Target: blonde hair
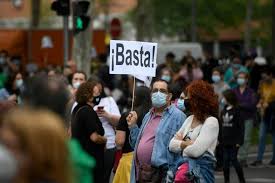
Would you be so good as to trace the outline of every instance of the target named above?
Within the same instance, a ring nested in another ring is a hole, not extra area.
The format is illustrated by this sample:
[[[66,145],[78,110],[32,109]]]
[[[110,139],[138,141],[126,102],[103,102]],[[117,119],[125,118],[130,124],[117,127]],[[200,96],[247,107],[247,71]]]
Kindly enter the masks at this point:
[[[61,119],[51,112],[43,110],[22,109],[18,109],[10,112],[4,119],[2,125],[3,129],[9,129],[17,138],[20,145],[20,152],[26,154],[28,162],[27,165],[27,169],[18,177],[16,182],[27,183],[34,181],[45,180],[53,181],[57,183],[71,183],[72,177],[71,164],[69,158],[69,151],[67,143],[67,135]]]

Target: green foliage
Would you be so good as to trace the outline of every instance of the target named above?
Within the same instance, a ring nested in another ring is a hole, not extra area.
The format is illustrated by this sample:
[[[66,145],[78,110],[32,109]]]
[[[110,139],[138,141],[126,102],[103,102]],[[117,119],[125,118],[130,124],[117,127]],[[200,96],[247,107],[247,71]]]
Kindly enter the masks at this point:
[[[255,20],[260,24],[255,28],[253,30],[253,36],[256,40],[254,41],[258,42],[263,45],[266,46],[271,44],[272,28],[272,2],[271,0],[267,0],[266,3],[260,3],[259,0],[258,0],[255,5],[254,8],[253,20]]]
[[[196,0],[197,10],[197,15],[196,19],[197,29],[213,36],[217,36],[217,32],[220,28],[224,28],[231,27],[236,28],[244,24],[246,13],[246,8],[247,0]],[[159,0],[146,0],[153,4],[152,5],[153,11],[146,11],[146,17],[153,16],[153,24],[155,36],[163,34],[171,36],[175,35],[179,35],[183,33],[190,35],[191,19],[191,14],[192,0],[175,0],[171,1]],[[265,3],[260,3],[260,0],[254,0],[253,5],[253,20],[258,20],[262,24],[266,26],[271,26],[270,20],[266,17],[271,17],[271,3],[263,4]],[[138,16],[138,9],[134,9],[131,13],[132,20],[136,20],[132,18]],[[266,27],[265,30],[260,31],[267,31]],[[270,31],[271,27],[267,30]],[[141,3],[144,1],[138,1]]]

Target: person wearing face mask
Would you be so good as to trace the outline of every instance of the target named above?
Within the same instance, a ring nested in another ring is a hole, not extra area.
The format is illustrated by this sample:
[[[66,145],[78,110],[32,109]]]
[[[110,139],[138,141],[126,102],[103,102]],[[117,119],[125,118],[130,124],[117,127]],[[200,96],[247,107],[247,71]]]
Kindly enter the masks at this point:
[[[133,156],[133,149],[130,145],[129,141],[129,137],[130,133],[126,119],[127,115],[128,117],[129,112],[124,112],[126,113],[123,113],[116,128],[116,143],[117,149],[122,149],[122,156],[119,162],[114,178],[113,183],[117,183],[128,182],[130,181],[130,177],[131,167]],[[135,96],[134,109],[138,115],[137,125],[140,127],[142,123],[142,121],[145,115],[150,109],[152,105],[151,102],[150,97],[150,89],[146,87],[142,86],[143,87],[137,87],[135,91]]]
[[[138,117],[137,112],[131,111],[127,117],[128,128],[130,129],[130,144],[134,150],[134,155],[132,165],[130,183],[139,182],[160,182],[165,181],[167,171],[170,165],[174,164],[180,156],[179,154],[174,154],[169,151],[168,148],[169,143],[173,136],[183,123],[186,117],[175,105],[170,105],[172,96],[167,82],[163,80],[157,80],[153,83],[151,93],[152,108],[144,117],[141,127],[138,127],[137,122]]]
[[[97,81],[96,88],[97,88],[99,92],[95,94],[95,96],[93,100],[94,105],[95,103],[94,109],[99,117],[100,120],[104,129],[105,133],[104,137],[106,137],[107,138],[106,149],[104,153],[104,180],[101,181],[104,183],[109,183],[109,181],[112,169],[114,165],[115,159],[116,146],[115,141],[115,128],[118,124],[121,115],[118,106],[113,97],[105,95],[103,82]]]
[[[238,86],[237,79],[239,73],[241,72],[245,72],[249,73],[248,72],[247,68],[242,65],[241,66],[241,62],[240,58],[236,57],[235,57],[232,62],[231,66],[227,69],[224,76],[224,81],[231,87],[229,88],[234,88]]]
[[[219,101],[219,111],[221,111],[223,109],[224,105],[222,101],[223,96],[222,93],[227,90],[231,88],[223,81],[223,74],[221,69],[217,67],[213,69],[212,74],[212,79],[213,83],[212,85],[214,88],[215,93],[217,94],[219,98],[218,97]]]
[[[77,105],[74,109],[72,115],[71,134],[73,139],[77,140],[85,151],[96,160],[96,166],[93,173],[94,177],[94,183],[101,183],[104,178],[104,151],[107,139],[104,135],[104,129],[101,122],[93,108],[95,106],[95,102],[94,98],[98,95],[99,91],[98,87],[96,87],[97,82],[84,82],[78,89],[76,95],[76,99]]]
[[[189,100],[185,95],[183,91],[180,96],[176,101],[175,103],[176,107],[182,111],[188,116],[190,115],[190,107]]]
[[[80,85],[86,81],[87,77],[85,73],[81,71],[78,71],[74,73],[72,77],[72,87],[76,90],[78,89]]]
[[[23,88],[23,81],[22,74],[18,72],[18,73],[13,74],[10,76],[8,78],[4,88],[0,89],[0,101],[7,100],[13,101],[19,103],[21,103],[21,99],[20,94]]]
[[[172,70],[167,67],[165,69],[164,67],[161,71],[161,75],[160,79],[161,79],[167,82],[167,83],[171,83],[172,81]]]
[[[255,119],[257,99],[254,90],[249,87],[248,86],[248,73],[246,72],[240,72],[237,79],[238,87],[236,87],[233,91],[237,97],[241,112],[242,119],[245,127],[245,131],[244,142],[239,151],[240,159],[239,157],[241,165],[246,167],[247,166],[247,162],[248,152],[251,142],[251,135],[253,127],[253,123]]]
[[[222,93],[227,90],[230,89],[229,85],[225,82],[223,80],[223,75],[222,68],[218,67],[217,67],[213,69],[212,74],[212,81],[213,81],[212,85],[214,88],[215,93],[218,95],[219,107],[219,112],[220,114],[226,104]],[[221,136],[221,132],[220,130],[218,140],[219,142],[216,148],[216,153],[215,155],[217,160],[216,167],[216,171],[222,171],[223,161],[223,148]]]
[[[214,154],[218,139],[219,127],[219,123],[217,118],[218,112],[218,99],[214,91],[212,86],[208,83],[201,80],[191,82],[186,89],[190,105],[191,114],[185,121],[179,130],[175,134],[171,140],[168,147],[170,151],[182,155],[182,159],[178,162],[177,166],[171,168],[172,175],[176,175],[174,179],[180,182],[185,182],[181,178],[183,176],[177,176],[178,167],[187,163],[189,168],[190,177],[197,178],[202,182],[206,182],[210,183],[215,182],[214,172],[214,168],[215,162]],[[197,182],[192,180],[189,182]],[[180,178],[181,180],[177,180]]]
[[[75,72],[72,76],[72,87],[70,87],[70,89],[72,97],[71,102],[70,102],[72,107],[71,109],[71,113],[73,111],[77,104],[77,103],[74,98],[76,93],[78,89],[82,83],[86,82],[87,77],[85,73],[82,71],[79,71]]]
[[[17,65],[12,62],[10,57],[9,56],[8,52],[5,50],[1,50],[0,53],[0,68],[2,69],[2,73],[6,76],[10,75],[14,72],[18,72],[19,69]]]

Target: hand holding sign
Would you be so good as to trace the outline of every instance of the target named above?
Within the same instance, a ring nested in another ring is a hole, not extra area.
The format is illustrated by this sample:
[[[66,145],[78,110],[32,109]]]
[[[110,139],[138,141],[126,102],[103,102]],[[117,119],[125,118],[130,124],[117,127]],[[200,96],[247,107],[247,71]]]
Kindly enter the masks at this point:
[[[127,122],[129,128],[133,127],[137,122],[137,117],[138,119],[137,113],[135,111],[131,111],[126,118]]]

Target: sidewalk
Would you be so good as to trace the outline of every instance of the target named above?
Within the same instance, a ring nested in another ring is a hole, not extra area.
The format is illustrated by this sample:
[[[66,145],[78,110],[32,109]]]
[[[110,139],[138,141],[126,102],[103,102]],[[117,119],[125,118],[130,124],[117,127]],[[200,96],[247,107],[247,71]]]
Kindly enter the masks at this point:
[[[258,144],[256,145],[254,145],[249,148],[249,154],[253,154],[258,153]],[[272,144],[267,144],[265,150],[265,152],[272,152]]]

